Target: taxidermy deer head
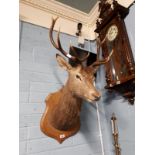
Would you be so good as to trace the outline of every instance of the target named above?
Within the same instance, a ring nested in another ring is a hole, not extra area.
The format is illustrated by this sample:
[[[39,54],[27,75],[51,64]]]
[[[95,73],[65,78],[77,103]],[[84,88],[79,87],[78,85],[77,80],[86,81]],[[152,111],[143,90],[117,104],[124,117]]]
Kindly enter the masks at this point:
[[[50,40],[53,46],[60,51],[63,55],[69,59],[70,59],[78,64],[76,67],[72,67],[61,55],[57,54],[56,53],[56,58],[59,65],[68,72],[68,79],[65,85],[61,89],[56,92],[52,93],[47,96],[45,100],[46,104],[46,108],[41,120],[40,126],[43,133],[50,137],[54,138],[61,143],[67,138],[71,136],[77,132],[80,128],[80,114],[82,102],[84,100],[91,102],[93,102],[99,100],[101,95],[99,91],[95,88],[94,83],[94,75],[98,69],[99,65],[103,64],[109,61],[113,51],[111,52],[107,58],[101,61],[97,55],[97,60],[92,64],[89,66],[85,67],[82,63],[84,61],[88,58],[89,54],[82,59],[77,58],[79,57],[72,56],[65,51],[64,50],[61,45],[61,43],[59,38],[60,30],[58,33],[57,38],[57,42],[54,41],[53,36],[53,29],[56,22],[58,18],[56,18],[56,19],[52,21],[52,24],[50,28],[49,34]],[[99,47],[98,45],[97,52],[99,56],[99,48]]]

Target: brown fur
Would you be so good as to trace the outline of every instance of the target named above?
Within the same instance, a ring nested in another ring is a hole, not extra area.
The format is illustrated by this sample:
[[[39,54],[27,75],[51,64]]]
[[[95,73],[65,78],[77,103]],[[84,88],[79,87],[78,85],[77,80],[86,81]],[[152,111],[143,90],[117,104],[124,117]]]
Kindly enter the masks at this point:
[[[80,114],[82,102],[83,100],[94,101],[100,97],[100,94],[96,89],[93,84],[94,74],[94,69],[89,67],[83,67],[82,65],[75,67],[71,67],[61,56],[57,56],[57,60],[60,66],[66,70],[68,71],[69,75],[68,80],[64,87],[62,88],[58,91],[54,93],[48,95],[45,101],[46,103],[46,108],[41,120],[41,129],[46,135],[54,138],[61,142],[78,131],[80,127]],[[61,134],[65,134],[65,138],[60,138]]]

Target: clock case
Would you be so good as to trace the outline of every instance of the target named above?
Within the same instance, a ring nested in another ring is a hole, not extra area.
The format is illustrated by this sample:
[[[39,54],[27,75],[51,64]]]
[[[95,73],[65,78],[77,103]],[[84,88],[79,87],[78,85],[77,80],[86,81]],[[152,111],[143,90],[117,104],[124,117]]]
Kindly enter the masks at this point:
[[[106,83],[108,84],[104,87],[109,90],[109,92],[115,91],[120,94],[128,100],[130,104],[134,104],[135,90],[135,65],[133,56],[128,36],[126,28],[124,21],[124,19],[129,12],[129,8],[125,8],[120,5],[115,1],[113,3],[113,7],[112,9],[111,5],[102,0],[99,4],[99,12],[100,10],[99,18],[96,23],[97,27],[95,31],[95,32],[99,34],[99,37],[101,41],[104,39],[110,26],[115,25],[116,25],[118,29],[118,33],[116,37],[113,41],[109,41],[107,38],[101,47],[102,49],[102,56],[105,58],[111,51],[113,48],[114,52],[110,61],[106,64],[104,65],[105,69]]]

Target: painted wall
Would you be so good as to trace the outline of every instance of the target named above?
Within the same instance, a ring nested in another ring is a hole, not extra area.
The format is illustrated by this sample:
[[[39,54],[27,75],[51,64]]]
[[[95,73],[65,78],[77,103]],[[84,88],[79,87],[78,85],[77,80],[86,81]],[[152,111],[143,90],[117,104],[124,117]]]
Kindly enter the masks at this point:
[[[82,108],[81,117],[81,129],[76,135],[68,139],[61,145],[54,140],[45,136],[40,130],[39,125],[40,119],[45,107],[44,99],[50,92],[54,92],[62,86],[68,74],[59,67],[55,59],[55,54],[58,52],[52,46],[49,41],[47,29],[23,22],[20,22],[20,100],[20,149],[20,155],[80,155],[101,155],[101,149],[98,129],[96,109],[95,105],[84,103]],[[105,84],[103,65],[98,73],[97,86],[103,93],[99,106],[101,118],[101,125],[103,134],[105,155],[114,155],[111,132],[110,120],[112,112],[115,112],[118,119],[118,123],[120,136],[120,142],[122,150],[122,155],[134,155],[134,106],[130,106],[122,97],[114,95],[115,94],[110,95],[103,89]],[[126,22],[132,47],[134,51],[134,7],[132,7],[129,16],[127,17]],[[65,34],[61,34],[61,39],[64,49],[68,50],[70,39],[73,45],[77,46],[77,38]],[[94,42],[86,41],[85,49],[95,52],[96,48]]]

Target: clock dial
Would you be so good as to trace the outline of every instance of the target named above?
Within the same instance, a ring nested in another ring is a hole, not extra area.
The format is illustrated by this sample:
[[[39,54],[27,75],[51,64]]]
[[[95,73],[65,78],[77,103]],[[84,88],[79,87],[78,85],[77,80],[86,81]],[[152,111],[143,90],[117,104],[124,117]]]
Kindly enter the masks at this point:
[[[110,26],[107,32],[107,37],[109,41],[112,41],[117,37],[118,33],[118,27],[115,25],[111,25],[113,26]]]

